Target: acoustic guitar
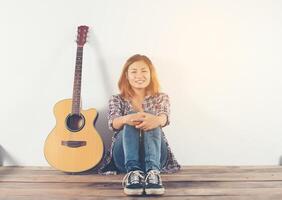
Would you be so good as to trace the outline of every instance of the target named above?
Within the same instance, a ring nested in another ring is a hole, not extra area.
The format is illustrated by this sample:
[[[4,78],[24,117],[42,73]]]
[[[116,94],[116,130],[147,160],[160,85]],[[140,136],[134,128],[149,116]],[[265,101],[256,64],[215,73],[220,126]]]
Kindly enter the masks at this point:
[[[103,142],[94,125],[98,115],[97,111],[93,108],[86,110],[81,110],[81,85],[82,69],[83,47],[86,42],[86,39],[88,31],[88,26],[78,26],[76,62],[73,90],[73,99],[65,99],[56,103],[54,107],[54,113],[56,120],[56,124],[54,128],[48,136],[45,142],[44,150],[44,154],[47,161],[52,167],[65,172],[80,172],[88,170],[96,166],[101,160],[103,156],[104,150]]]

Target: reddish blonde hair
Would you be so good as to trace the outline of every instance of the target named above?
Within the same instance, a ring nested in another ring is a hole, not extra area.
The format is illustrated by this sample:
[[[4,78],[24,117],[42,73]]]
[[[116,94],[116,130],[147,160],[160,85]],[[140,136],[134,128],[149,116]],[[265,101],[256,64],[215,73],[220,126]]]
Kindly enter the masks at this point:
[[[123,67],[123,68],[118,84],[119,89],[122,97],[126,98],[126,99],[130,98],[134,96],[134,92],[127,78],[127,73],[129,66],[133,63],[137,61],[143,61],[148,65],[150,72],[150,74],[151,78],[150,83],[146,88],[146,95],[155,95],[160,92],[160,87],[155,68],[151,61],[148,57],[144,55],[137,54],[132,56],[126,61],[126,62]]]

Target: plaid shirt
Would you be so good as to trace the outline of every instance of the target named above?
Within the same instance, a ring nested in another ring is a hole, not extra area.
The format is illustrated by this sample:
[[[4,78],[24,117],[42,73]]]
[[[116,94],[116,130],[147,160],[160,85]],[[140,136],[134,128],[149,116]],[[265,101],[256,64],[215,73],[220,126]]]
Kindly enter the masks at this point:
[[[99,169],[99,173],[104,175],[111,174],[117,174],[118,171],[114,164],[113,157],[113,147],[116,140],[117,136],[120,131],[114,128],[112,124],[114,119],[121,116],[127,115],[135,111],[134,110],[133,107],[129,100],[122,98],[121,95],[113,95],[109,101],[108,122],[109,127],[114,133],[112,140],[111,146],[104,158],[101,168]],[[165,114],[167,117],[167,121],[164,127],[170,123],[170,104],[168,95],[164,93],[160,93],[154,96],[146,96],[142,105],[144,111],[156,115]],[[163,136],[166,143],[167,144],[168,156],[165,166],[161,170],[161,172],[166,173],[172,173],[180,170],[180,166],[175,158],[173,154],[163,131],[162,132]]]

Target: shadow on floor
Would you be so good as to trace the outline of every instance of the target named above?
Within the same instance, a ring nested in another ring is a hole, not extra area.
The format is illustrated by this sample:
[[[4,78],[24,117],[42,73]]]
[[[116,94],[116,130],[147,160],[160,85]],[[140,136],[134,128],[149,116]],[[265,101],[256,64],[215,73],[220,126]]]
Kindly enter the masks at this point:
[[[4,149],[2,145],[0,145],[0,166],[4,166],[5,163],[8,163],[10,167],[11,166],[18,166],[19,164],[12,156],[11,154]]]
[[[5,165],[6,162],[7,164],[8,162],[9,166],[17,166],[19,165],[17,161],[4,149],[2,145],[0,145],[0,167]],[[16,169],[12,167],[4,167],[1,171],[2,176],[3,175],[7,175],[13,173],[13,171]]]

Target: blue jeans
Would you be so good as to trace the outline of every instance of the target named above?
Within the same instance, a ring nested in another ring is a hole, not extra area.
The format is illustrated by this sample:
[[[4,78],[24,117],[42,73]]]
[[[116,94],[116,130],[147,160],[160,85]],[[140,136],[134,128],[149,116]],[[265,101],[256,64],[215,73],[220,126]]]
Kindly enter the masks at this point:
[[[145,132],[140,134],[140,129],[137,129],[133,126],[128,125],[124,125],[123,129],[118,133],[117,139],[113,148],[113,157],[115,164],[119,171],[124,173],[135,170],[140,170],[146,172],[150,170],[160,170],[166,164],[167,156],[167,146],[162,135],[162,132],[160,128],[156,128]]]

